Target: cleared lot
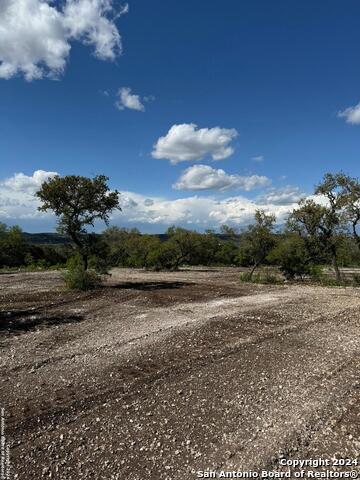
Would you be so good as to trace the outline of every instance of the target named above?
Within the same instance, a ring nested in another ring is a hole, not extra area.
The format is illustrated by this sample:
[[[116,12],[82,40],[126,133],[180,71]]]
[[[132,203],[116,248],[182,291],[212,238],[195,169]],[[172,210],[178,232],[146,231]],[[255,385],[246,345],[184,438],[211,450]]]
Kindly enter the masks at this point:
[[[115,270],[105,287],[93,293],[70,293],[62,290],[59,274],[54,272],[0,275],[1,324],[0,329],[1,364],[1,404],[6,408],[6,435],[11,441],[11,460],[15,479],[53,478],[63,479],[193,479],[199,469],[280,469],[278,458],[360,457],[360,381],[359,374],[360,332],[360,290],[352,288],[326,288],[306,286],[273,286],[241,285],[237,269],[199,269],[170,273],[154,273],[132,270]]]

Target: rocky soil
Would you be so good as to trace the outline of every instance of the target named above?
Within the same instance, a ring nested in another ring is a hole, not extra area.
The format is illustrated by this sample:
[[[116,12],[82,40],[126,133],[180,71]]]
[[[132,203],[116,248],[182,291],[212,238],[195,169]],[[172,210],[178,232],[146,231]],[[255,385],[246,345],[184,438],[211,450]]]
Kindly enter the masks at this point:
[[[77,480],[85,479],[158,480],[196,479],[202,470],[285,471],[284,460],[319,458],[347,458],[360,461],[360,288],[329,288],[298,285],[265,286],[240,284],[237,269],[191,269],[173,273],[150,273],[137,270],[115,270],[103,288],[91,293],[64,292],[58,272],[6,274],[0,276],[0,406],[5,407],[5,436],[10,445],[11,478],[22,480],[42,479]],[[338,467],[331,465],[330,470],[360,472],[360,467],[355,465]]]

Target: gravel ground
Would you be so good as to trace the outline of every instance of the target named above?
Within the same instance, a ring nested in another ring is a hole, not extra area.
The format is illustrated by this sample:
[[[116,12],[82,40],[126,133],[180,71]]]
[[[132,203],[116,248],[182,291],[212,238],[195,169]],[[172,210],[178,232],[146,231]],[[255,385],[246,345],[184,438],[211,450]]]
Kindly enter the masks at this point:
[[[151,273],[138,270],[116,270],[103,288],[91,293],[63,292],[59,274],[55,272],[0,275],[0,403],[5,409],[5,436],[10,445],[11,478],[25,480],[48,478],[63,480],[99,479],[144,480],[196,479],[198,470],[274,470],[280,474],[288,470],[281,464],[299,459],[321,458],[326,459],[341,458],[358,459],[360,450],[360,332],[360,290],[353,288],[328,288],[297,285],[265,286],[239,284],[237,269],[191,269],[173,273]],[[360,466],[337,466],[332,465],[325,469],[360,472]]]

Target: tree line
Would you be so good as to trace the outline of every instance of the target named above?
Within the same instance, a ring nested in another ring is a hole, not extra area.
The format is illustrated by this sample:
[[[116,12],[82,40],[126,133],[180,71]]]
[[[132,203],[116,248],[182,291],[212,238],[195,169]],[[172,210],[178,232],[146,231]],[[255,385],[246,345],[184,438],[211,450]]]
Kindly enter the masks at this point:
[[[110,190],[107,177],[100,175],[91,179],[79,176],[54,177],[44,182],[36,195],[41,203],[40,210],[45,211],[51,210],[58,218],[58,231],[71,239],[71,245],[53,246],[40,246],[27,244],[18,226],[9,228],[0,223],[0,267],[50,267],[57,268],[66,264],[70,280],[75,278],[75,282],[88,276],[92,282],[98,283],[97,273],[105,273],[112,266],[175,270],[184,265],[229,265],[249,267],[246,279],[252,280],[257,268],[261,265],[277,265],[287,279],[318,275],[322,265],[332,265],[337,283],[342,281],[340,266],[360,266],[360,236],[358,231],[360,220],[360,185],[357,179],[341,172],[336,174],[326,173],[311,197],[300,201],[298,205],[290,214],[281,230],[276,230],[276,216],[259,209],[255,213],[254,222],[242,231],[223,224],[218,234],[211,230],[202,233],[174,226],[168,229],[164,240],[158,236],[142,234],[136,229],[109,227],[110,216],[113,211],[120,208],[120,192]],[[88,230],[102,220],[108,227],[100,236]]]

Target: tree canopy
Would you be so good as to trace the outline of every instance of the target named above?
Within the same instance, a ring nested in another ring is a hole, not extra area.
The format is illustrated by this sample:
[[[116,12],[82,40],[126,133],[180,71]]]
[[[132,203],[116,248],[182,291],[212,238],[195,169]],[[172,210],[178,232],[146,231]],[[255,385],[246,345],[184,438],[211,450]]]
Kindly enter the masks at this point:
[[[82,257],[85,270],[87,269],[88,263],[88,257],[95,239],[93,235],[88,234],[87,227],[91,226],[94,227],[95,221],[100,220],[104,222],[108,225],[110,213],[116,209],[121,209],[119,203],[119,193],[117,190],[111,191],[107,183],[108,177],[101,175],[97,175],[93,179],[75,175],[63,176],[65,177],[56,176],[44,182],[36,195],[42,203],[38,210],[45,211],[52,210],[58,218],[58,230],[62,233],[67,234],[72,240],[78,249]]]

